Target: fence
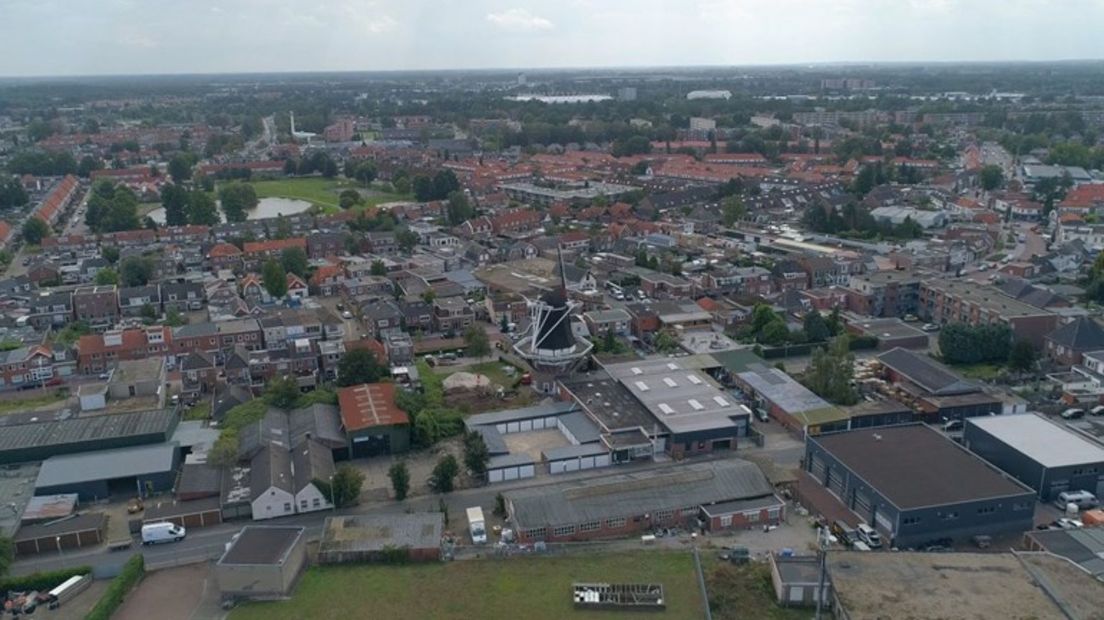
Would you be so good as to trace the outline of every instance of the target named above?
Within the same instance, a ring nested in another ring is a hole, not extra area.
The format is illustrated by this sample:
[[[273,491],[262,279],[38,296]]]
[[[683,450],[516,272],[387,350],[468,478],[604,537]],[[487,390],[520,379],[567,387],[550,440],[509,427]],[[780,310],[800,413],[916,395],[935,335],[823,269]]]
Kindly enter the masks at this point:
[[[146,555],[146,571],[152,571],[217,560],[222,556],[225,550],[225,544],[215,544],[186,550],[182,552],[167,554],[163,557]]]

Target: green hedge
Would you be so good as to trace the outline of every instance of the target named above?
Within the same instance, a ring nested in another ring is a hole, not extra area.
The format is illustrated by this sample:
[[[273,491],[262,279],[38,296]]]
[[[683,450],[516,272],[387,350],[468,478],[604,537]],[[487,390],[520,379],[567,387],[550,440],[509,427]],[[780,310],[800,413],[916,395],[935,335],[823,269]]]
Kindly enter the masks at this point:
[[[31,591],[36,590],[41,591],[53,589],[75,575],[91,574],[92,570],[91,566],[78,566],[59,570],[43,572],[37,572],[22,576],[10,577],[0,582],[0,593],[15,591]]]
[[[796,356],[810,355],[815,348],[821,348],[829,346],[827,342],[794,344],[783,347],[762,348],[760,356],[765,359],[773,359]],[[857,336],[851,335],[848,343],[850,351],[875,349],[878,345],[878,338],[873,336]]]
[[[144,558],[142,554],[136,554],[127,561],[119,575],[114,578],[94,608],[85,616],[85,620],[110,620],[111,615],[115,612],[122,603],[126,595],[142,578],[144,574]]]

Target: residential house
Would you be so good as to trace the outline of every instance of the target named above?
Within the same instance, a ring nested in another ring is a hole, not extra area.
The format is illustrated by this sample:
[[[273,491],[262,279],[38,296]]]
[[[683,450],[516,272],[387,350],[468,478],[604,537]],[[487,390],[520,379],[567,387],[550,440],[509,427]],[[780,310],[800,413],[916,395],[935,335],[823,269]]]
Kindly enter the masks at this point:
[[[237,272],[243,268],[243,255],[241,250],[237,247],[228,243],[219,243],[212,246],[207,252],[206,256],[208,264],[213,271],[226,270]]]
[[[133,317],[141,316],[144,308],[149,306],[155,315],[159,315],[161,303],[159,286],[155,283],[143,286],[125,287],[118,289],[119,308],[122,315]]]
[[[309,258],[316,259],[337,256],[341,255],[345,253],[345,241],[346,235],[341,233],[323,232],[313,232],[307,236],[306,243],[306,250]]]
[[[63,374],[67,374],[71,367],[66,366],[66,373],[61,372],[61,368],[56,365],[53,352],[47,347],[39,345],[25,346],[10,350],[0,352],[0,390],[17,389],[25,387],[42,387],[60,382]]]
[[[212,354],[204,352],[190,352],[179,362],[181,373],[182,393],[187,394],[206,393],[213,392],[217,384],[218,370]]]
[[[169,282],[160,284],[162,307],[166,313],[171,311],[182,312],[201,310],[204,306],[205,290],[201,283],[188,281],[182,282]]]
[[[361,308],[362,321],[369,337],[382,340],[392,333],[402,333],[404,314],[398,303],[391,300],[373,302]]]
[[[73,293],[73,304],[75,320],[86,323],[93,331],[103,331],[114,325],[119,320],[118,296],[117,287],[113,285],[97,285],[77,288]]]
[[[125,360],[142,360],[150,358],[167,356],[173,351],[173,335],[172,328],[161,326],[155,326],[146,328],[131,328],[81,336],[76,343],[77,365],[79,372],[86,374],[100,373],[113,366],[115,362]]]
[[[1093,351],[1104,350],[1104,328],[1094,319],[1087,317],[1079,317],[1073,321],[1061,326],[1045,336],[1045,350],[1048,358],[1063,366],[1073,366],[1082,364],[1085,353]]]
[[[459,297],[435,298],[432,303],[434,311],[434,319],[435,329],[440,332],[451,333],[460,333],[474,322],[474,311],[465,300]]]
[[[49,292],[41,292],[30,297],[28,320],[29,324],[39,330],[62,327],[71,321],[73,316],[73,306],[72,293],[68,291],[53,291]]]
[[[293,273],[286,273],[287,291],[286,295],[290,299],[297,299],[301,300],[309,297],[309,291],[308,286],[302,278]]]

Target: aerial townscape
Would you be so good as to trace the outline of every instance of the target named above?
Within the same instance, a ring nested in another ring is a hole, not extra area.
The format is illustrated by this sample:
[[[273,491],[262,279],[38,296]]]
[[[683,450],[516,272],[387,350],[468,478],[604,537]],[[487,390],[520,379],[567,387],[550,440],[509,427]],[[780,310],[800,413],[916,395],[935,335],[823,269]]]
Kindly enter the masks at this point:
[[[677,67],[481,69],[149,74],[0,78],[0,616],[69,619],[562,618],[795,619],[1104,619],[1104,61],[819,63]],[[559,26],[524,9],[486,14],[488,26],[554,40]]]

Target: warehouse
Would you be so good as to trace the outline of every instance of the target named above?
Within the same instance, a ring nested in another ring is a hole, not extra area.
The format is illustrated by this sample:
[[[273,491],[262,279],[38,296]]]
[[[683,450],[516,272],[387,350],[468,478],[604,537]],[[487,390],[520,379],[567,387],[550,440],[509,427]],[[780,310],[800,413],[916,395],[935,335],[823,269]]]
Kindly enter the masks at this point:
[[[747,370],[736,374],[735,383],[753,399],[757,407],[761,408],[788,429],[803,436],[848,429],[849,418],[842,410],[823,399],[781,370],[755,363],[748,365]]]
[[[215,577],[223,598],[236,599],[280,599],[290,594],[296,582],[308,564],[305,535],[305,528],[296,526],[251,526],[244,527],[234,538],[215,566]]]
[[[389,550],[401,550],[405,559],[416,561],[434,561],[440,559],[442,538],[445,528],[444,513],[413,513],[397,515],[365,515],[330,517],[326,519],[318,551],[318,563],[323,564],[360,562],[397,561]]]
[[[5,426],[0,434],[0,464],[40,461],[57,455],[142,445],[164,443],[170,439],[180,417],[170,410],[152,410],[143,412],[120,414],[90,416],[43,422],[31,422]]]
[[[1001,413],[1003,405],[1001,400],[983,392],[978,384],[962,377],[952,370],[926,355],[901,348],[896,348],[881,354],[877,357],[886,378],[898,389],[900,398],[913,407],[917,414],[932,422],[943,420],[960,419]]]
[[[374,383],[341,388],[337,392],[342,426],[349,439],[349,458],[369,457],[377,455],[404,453],[410,448],[410,421],[406,413],[395,404],[396,385],[389,383]]]
[[[77,493],[81,501],[93,501],[106,499],[112,496],[123,497],[145,497],[157,493],[171,491],[177,475],[178,451],[175,444],[161,444],[50,457],[43,462],[35,486],[36,495],[45,495],[67,493]]]
[[[504,493],[509,518],[522,542],[546,541],[557,542],[629,536],[661,527],[697,527],[703,515],[703,507],[738,500],[769,498],[777,505],[783,504],[773,493],[773,487],[756,464],[736,459],[724,459],[566,482],[549,486],[508,491]],[[729,527],[747,526],[738,516],[734,516]],[[774,523],[782,516],[779,510]]]
[[[898,547],[921,546],[943,538],[962,540],[977,535],[993,535],[1030,530],[1033,525],[1035,495],[1032,490],[1002,473],[930,427],[923,425],[904,425],[837,433],[807,438],[804,465],[806,471],[863,521],[879,529]]]
[[[964,427],[963,442],[968,449],[1035,490],[1042,501],[1053,501],[1064,491],[1086,490],[1100,497],[1104,494],[1104,447],[1040,416],[1028,413],[1019,415],[991,416],[970,419]]]

